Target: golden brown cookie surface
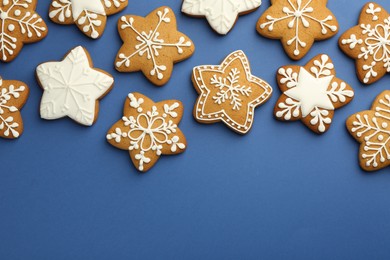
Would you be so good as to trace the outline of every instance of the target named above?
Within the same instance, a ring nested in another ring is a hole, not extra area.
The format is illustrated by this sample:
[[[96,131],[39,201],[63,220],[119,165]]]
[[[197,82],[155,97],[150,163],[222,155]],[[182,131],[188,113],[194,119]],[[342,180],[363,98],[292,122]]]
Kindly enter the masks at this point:
[[[342,51],[352,58],[356,60],[356,68],[358,77],[361,82],[367,84],[371,84],[379,80],[388,72],[390,72],[390,44],[389,40],[390,28],[390,14],[381,6],[372,2],[366,4],[362,9],[358,25],[350,29],[341,36],[339,40],[339,45]]]
[[[190,57],[193,53],[195,49],[193,42],[185,35],[177,30],[176,19],[173,11],[167,7],[160,7],[145,17],[136,16],[132,15],[122,16],[118,22],[118,29],[120,36],[124,43],[119,51],[115,61],[116,69],[121,72],[129,72],[142,71],[145,76],[153,83],[158,86],[161,86],[168,82],[172,73],[174,63],[182,61]]]
[[[255,108],[266,102],[271,97],[272,89],[269,84],[257,77],[251,74],[249,62],[245,54],[241,51],[235,51],[228,56],[220,65],[207,65],[195,67],[193,70],[192,80],[195,88],[199,95],[193,113],[196,120],[201,123],[209,124],[221,121],[225,123],[231,129],[240,134],[246,134],[251,129],[253,122]]]
[[[41,40],[46,37],[48,29],[42,18],[35,12],[37,0],[0,0],[0,61],[9,62],[13,60],[17,57],[25,43],[33,43]]]
[[[298,60],[304,57],[308,52],[316,40],[325,40],[335,35],[338,31],[338,23],[335,17],[332,13],[326,6],[328,0],[271,0],[271,7],[259,18],[257,25],[257,31],[265,37],[273,39],[280,39],[285,50],[289,57],[294,60]]]
[[[29,94],[29,90],[28,86],[24,83],[19,81],[11,80],[3,80],[0,76],[0,136],[5,138],[12,139],[18,138],[22,134],[24,129],[21,115],[19,111],[24,105],[26,102]]]
[[[132,162],[139,171],[146,172],[155,165],[161,155],[172,155],[182,153],[186,149],[187,143],[184,135],[178,127],[182,117],[184,108],[180,101],[172,100],[168,100],[155,103],[147,97],[139,93],[130,93],[125,101],[123,115],[122,119],[115,123],[108,132],[106,137],[109,143],[118,148],[129,152]]]
[[[327,131],[331,125],[334,114],[334,110],[344,106],[352,100],[354,95],[353,89],[347,84],[336,76],[334,65],[328,55],[317,55],[303,67],[297,66],[285,66],[280,68],[277,73],[277,80],[280,89],[283,93],[275,105],[274,113],[277,119],[283,121],[293,121],[300,120],[309,128],[316,133],[321,134]]]
[[[107,16],[120,12],[128,5],[128,0],[52,0],[52,2],[49,11],[49,16],[52,21],[59,24],[76,24],[79,29],[87,36],[94,39],[101,37],[104,31],[106,24]]]
[[[361,145],[360,147],[359,158],[361,168],[367,171],[377,171],[390,165],[390,91],[387,90],[380,94],[373,103],[371,110],[363,111],[350,116],[346,123],[348,129],[351,134]]]

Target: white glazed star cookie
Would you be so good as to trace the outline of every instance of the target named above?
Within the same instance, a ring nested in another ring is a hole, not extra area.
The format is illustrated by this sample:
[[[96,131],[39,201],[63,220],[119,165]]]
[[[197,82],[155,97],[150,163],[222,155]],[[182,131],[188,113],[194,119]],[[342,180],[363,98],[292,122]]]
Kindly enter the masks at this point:
[[[76,24],[81,31],[86,35],[94,39],[99,38],[102,34],[105,28],[107,16],[120,12],[128,5],[128,0],[53,0],[49,10],[49,16],[52,21],[59,24]]]
[[[334,110],[344,106],[350,102],[354,95],[353,89],[342,80],[337,78],[333,63],[327,55],[319,55],[310,61],[303,67],[293,65],[281,67],[278,71],[277,76],[277,80],[279,87],[283,93],[279,99],[275,107],[274,112],[277,119],[283,121],[293,121],[300,120],[309,128],[316,133],[321,134],[327,131],[331,125],[334,114]]]
[[[182,12],[191,16],[200,17],[205,17],[210,25],[216,32],[220,34],[225,35],[232,29],[239,15],[247,14],[259,8],[261,4],[261,0],[184,0],[182,7]]]
[[[97,119],[99,105],[98,101],[104,97],[112,88],[114,81],[113,77],[105,71],[93,68],[93,64],[87,51],[83,47],[79,46],[69,52],[61,62],[47,62],[42,64],[37,67],[36,73],[38,81],[44,91],[41,102],[40,109],[41,118],[49,120],[52,120],[68,116],[80,124],[87,126],[91,126]]]
[[[42,18],[35,12],[37,0],[0,0],[0,61],[9,62],[13,60],[17,57],[25,43],[33,43],[41,40],[46,37],[48,30],[46,25]]]

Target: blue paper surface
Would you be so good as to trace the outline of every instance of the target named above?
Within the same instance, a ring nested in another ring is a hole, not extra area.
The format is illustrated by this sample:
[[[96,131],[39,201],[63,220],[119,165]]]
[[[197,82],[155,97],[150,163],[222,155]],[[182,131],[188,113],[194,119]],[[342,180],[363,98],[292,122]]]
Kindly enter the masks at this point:
[[[390,259],[390,176],[389,169],[369,174],[362,171],[358,164],[358,143],[346,132],[345,121],[351,114],[370,108],[375,97],[390,86],[390,76],[386,76],[376,84],[365,86],[356,79],[354,62],[339,50],[337,43],[340,34],[356,25],[365,0],[330,0],[328,5],[340,22],[340,33],[328,41],[317,42],[306,57],[295,63],[286,56],[279,41],[263,38],[255,30],[256,21],[269,5],[269,0],[265,0],[259,11],[240,17],[233,30],[226,36],[219,36],[209,26],[206,20],[188,17],[180,13],[181,0],[163,0],[131,1],[124,12],[109,17],[104,35],[100,40],[92,40],[84,36],[76,26],[63,26],[52,23],[48,17],[49,0],[39,0],[37,11],[47,22],[49,34],[43,41],[25,46],[17,59],[10,64],[0,63],[0,75],[5,79],[17,79],[27,83],[31,91],[29,99],[22,111],[25,127],[25,133],[16,141],[0,140],[0,260],[113,259],[117,260],[152,259]],[[222,124],[207,125],[199,124],[193,118],[192,111],[197,95],[190,80],[192,68],[198,65],[219,64],[231,51],[242,49],[249,58],[253,74],[269,82],[274,88],[273,97],[264,105],[257,109],[252,131],[245,136],[237,135]],[[122,14],[135,14],[144,16],[161,5],[168,5],[176,12],[179,30],[190,36],[196,46],[195,54],[189,59],[176,65],[171,80],[163,87],[153,86],[141,73],[121,74],[114,69],[114,58],[122,43],[117,33],[116,22]],[[164,156],[147,174],[139,174],[133,166],[127,153],[110,146],[105,139],[106,132],[122,115],[123,104],[128,92],[142,92],[154,100],[179,99],[185,104],[185,112],[180,127],[187,137],[188,147],[185,153],[177,156]],[[280,94],[275,79],[275,73],[280,66],[291,64],[303,65],[319,53],[329,54],[335,65],[337,76],[350,84],[355,90],[355,98],[348,106],[336,111],[333,124],[328,132],[321,136],[314,134],[301,123],[282,123],[274,119],[273,108]],[[113,90],[101,101],[99,117],[95,125],[89,128],[81,126],[69,119],[46,121],[39,118],[39,107],[42,91],[35,79],[35,68],[40,63],[53,60],[60,61],[69,50],[80,44],[89,51],[96,67],[111,73],[116,81]],[[378,3],[390,10],[390,1],[378,0]]]

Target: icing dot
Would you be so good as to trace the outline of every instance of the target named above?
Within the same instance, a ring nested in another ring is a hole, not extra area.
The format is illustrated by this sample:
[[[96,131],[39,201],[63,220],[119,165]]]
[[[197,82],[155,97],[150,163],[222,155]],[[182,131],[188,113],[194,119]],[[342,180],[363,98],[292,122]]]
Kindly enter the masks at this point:
[[[378,138],[379,141],[383,141],[384,138],[383,135],[379,135]]]
[[[14,31],[15,27],[13,24],[11,24],[8,26],[8,30],[11,32]]]
[[[388,124],[384,122],[383,124],[382,122],[382,128],[387,128],[388,126]]]
[[[19,10],[15,10],[14,15],[16,16],[20,16],[21,15],[21,11]]]

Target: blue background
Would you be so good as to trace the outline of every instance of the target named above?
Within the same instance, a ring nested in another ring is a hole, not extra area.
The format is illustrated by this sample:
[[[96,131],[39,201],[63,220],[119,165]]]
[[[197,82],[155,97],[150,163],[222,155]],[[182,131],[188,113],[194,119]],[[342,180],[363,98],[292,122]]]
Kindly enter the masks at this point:
[[[40,0],[37,10],[47,22],[49,29],[48,37],[39,43],[26,45],[17,59],[9,64],[0,64],[0,75],[6,79],[17,79],[26,82],[32,91],[30,97],[22,112],[26,130],[18,141],[0,140],[0,260],[124,259],[386,259],[390,259],[390,178],[389,169],[370,174],[363,172],[358,165],[358,143],[346,132],[345,121],[349,115],[359,111],[369,109],[375,97],[390,86],[390,77],[386,76],[375,85],[364,86],[356,79],[354,61],[348,58],[338,49],[337,41],[342,32],[356,25],[364,0],[331,0],[328,5],[340,21],[340,31],[337,36],[327,41],[317,43],[303,60],[294,63],[285,55],[279,42],[266,39],[257,34],[255,27],[258,17],[269,7],[269,0],[264,0],[260,10],[240,18],[232,32],[223,38],[213,32],[204,19],[190,18],[180,13],[181,0],[164,0],[130,1],[126,10],[120,14],[109,17],[105,33],[100,40],[89,40],[74,26],[60,26],[48,21],[49,0]],[[269,82],[274,87],[274,95],[268,103],[257,109],[252,131],[246,136],[237,135],[222,124],[204,125],[196,123],[192,115],[192,109],[197,96],[190,80],[191,70],[195,65],[218,64],[227,54],[241,48],[250,60],[253,74]],[[122,43],[117,33],[116,22],[122,14],[146,15],[152,10],[164,4],[176,11],[179,30],[185,33],[195,42],[196,51],[193,57],[176,65],[170,82],[162,88],[151,85],[141,73],[123,74],[116,72],[113,66],[115,56]],[[300,123],[280,123],[273,118],[273,107],[280,94],[275,81],[275,72],[281,66],[289,64],[303,65],[316,55],[325,52],[333,59],[339,77],[354,87],[356,96],[351,104],[337,111],[331,128],[325,135],[317,136]],[[127,94],[134,91],[144,93],[156,101],[167,99],[180,99],[185,105],[185,113],[180,126],[188,140],[188,149],[183,155],[162,158],[147,174],[139,174],[133,166],[127,153],[110,146],[105,139],[106,132],[122,115],[122,106]],[[114,75],[116,82],[112,91],[101,101],[99,117],[95,125],[89,128],[83,127],[68,119],[45,121],[39,118],[39,105],[42,92],[34,77],[37,64],[51,60],[61,60],[64,54],[77,45],[83,45],[88,49],[96,66]],[[390,11],[390,3],[384,0],[377,1]]]

